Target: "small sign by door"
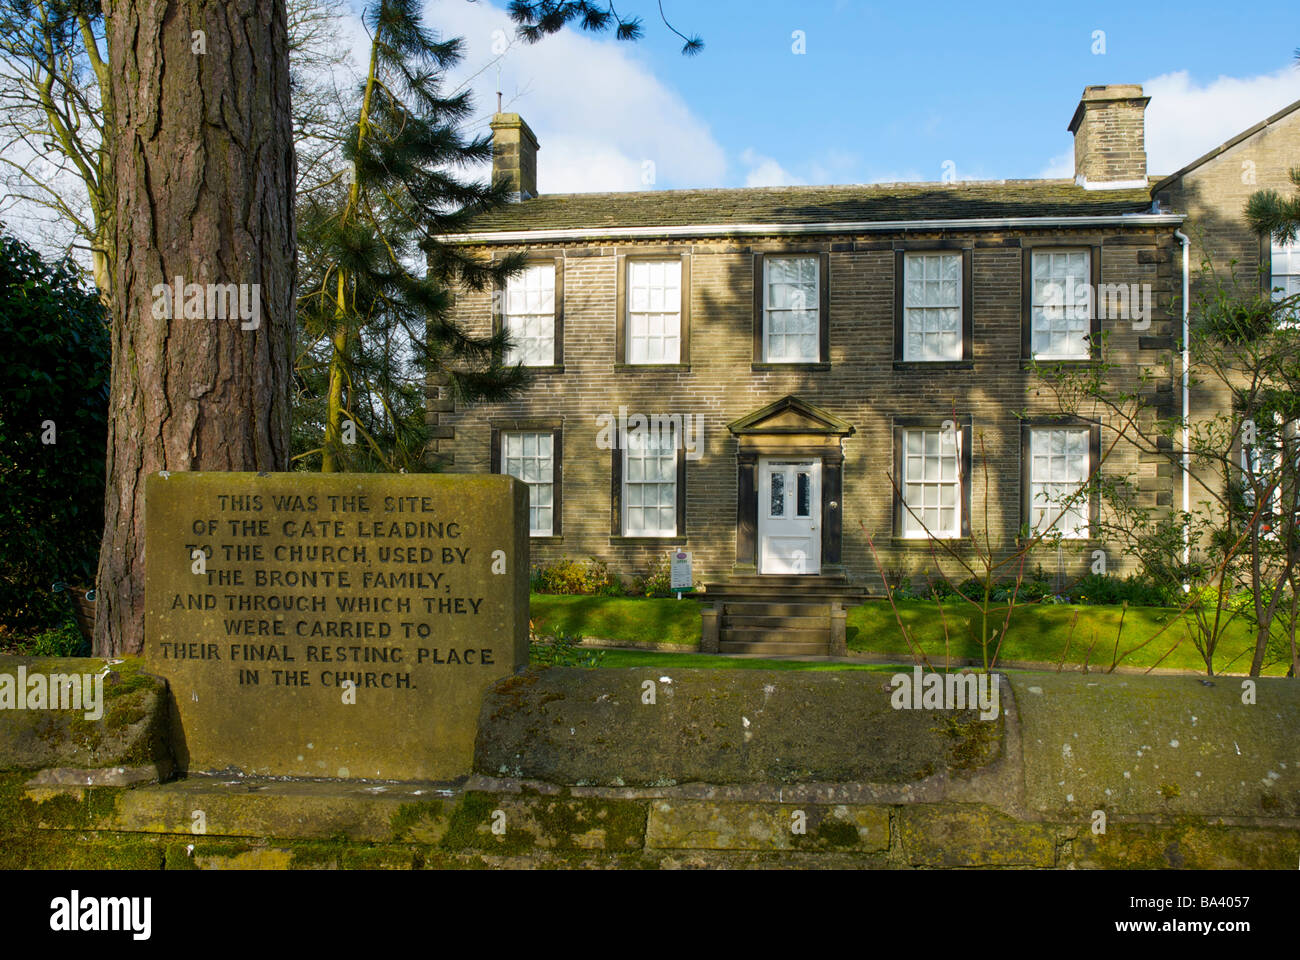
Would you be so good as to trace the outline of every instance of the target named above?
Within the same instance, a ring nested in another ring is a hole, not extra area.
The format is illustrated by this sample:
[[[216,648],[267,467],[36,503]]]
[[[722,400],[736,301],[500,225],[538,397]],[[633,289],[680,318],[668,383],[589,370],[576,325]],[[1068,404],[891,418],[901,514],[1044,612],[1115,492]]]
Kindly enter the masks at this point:
[[[675,551],[672,556],[670,568],[671,581],[670,586],[673,591],[691,590],[693,586],[693,579],[690,555],[683,551]]]

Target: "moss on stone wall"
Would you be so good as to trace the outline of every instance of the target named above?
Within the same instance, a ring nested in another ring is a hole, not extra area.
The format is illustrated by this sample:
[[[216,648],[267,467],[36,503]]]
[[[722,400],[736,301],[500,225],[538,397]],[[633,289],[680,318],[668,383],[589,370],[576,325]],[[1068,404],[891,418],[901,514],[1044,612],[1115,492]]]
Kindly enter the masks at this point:
[[[130,767],[158,764],[169,771],[171,762],[167,736],[166,686],[161,679],[145,672],[138,657],[113,663],[97,659],[0,657],[0,673],[16,676],[20,666],[29,674],[104,674],[102,716],[93,720],[85,718],[85,710],[9,710],[0,712],[0,725],[5,735],[0,738],[0,770],[33,770],[63,767],[84,768]]]

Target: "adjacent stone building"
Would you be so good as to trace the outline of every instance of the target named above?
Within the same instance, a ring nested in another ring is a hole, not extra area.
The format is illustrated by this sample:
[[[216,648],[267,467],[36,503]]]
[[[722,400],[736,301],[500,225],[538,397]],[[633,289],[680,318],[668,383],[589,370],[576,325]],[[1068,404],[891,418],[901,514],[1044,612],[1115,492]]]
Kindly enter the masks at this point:
[[[1294,105],[1170,177],[1157,181],[1147,174],[1141,86],[1088,87],[1069,125],[1075,142],[1075,179],[536,195],[537,140],[517,115],[496,116],[497,175],[513,178],[522,200],[479,221],[457,240],[490,257],[526,250],[530,266],[502,291],[460,294],[456,318],[481,333],[506,324],[514,335],[517,358],[535,369],[534,384],[521,399],[459,411],[435,397],[448,470],[510,472],[532,485],[533,563],[594,556],[624,575],[644,573],[675,548],[693,555],[696,580],[789,583],[793,577],[834,577],[878,587],[881,570],[916,575],[936,564],[930,534],[957,543],[974,531],[1005,554],[1023,529],[1056,524],[1064,544],[1033,558],[1050,568],[1084,569],[1097,549],[1098,497],[1054,509],[1095,471],[1130,477],[1150,506],[1179,507],[1182,483],[1167,459],[1109,443],[1106,426],[1070,419],[1034,364],[1088,366],[1104,346],[1112,377],[1147,391],[1165,416],[1180,412],[1183,236],[1195,236],[1253,270],[1271,253],[1271,281],[1295,284],[1300,257],[1247,236],[1239,216],[1247,194],[1268,185],[1287,190],[1286,167],[1300,164],[1300,114]],[[1133,569],[1123,556],[1111,556],[1113,573]],[[1241,181],[1244,160],[1251,160],[1254,182]]]

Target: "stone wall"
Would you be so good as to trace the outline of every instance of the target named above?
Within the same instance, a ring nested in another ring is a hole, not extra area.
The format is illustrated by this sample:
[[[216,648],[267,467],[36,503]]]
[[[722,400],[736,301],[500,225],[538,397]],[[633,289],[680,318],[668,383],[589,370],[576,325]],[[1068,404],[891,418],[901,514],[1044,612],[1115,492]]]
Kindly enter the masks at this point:
[[[160,686],[128,665],[118,673],[137,685],[93,732],[45,714],[45,734],[62,754],[8,750],[0,763],[0,868],[455,867],[796,867],[1295,868],[1300,844],[1300,683],[1282,679],[1256,680],[1255,703],[1244,703],[1241,679],[1023,673],[999,681],[1001,716],[985,722],[969,711],[895,710],[890,705],[890,669],[880,672],[539,669],[501,681],[483,702],[474,776],[453,784],[419,784],[207,777],[126,785],[108,774],[140,759],[166,763],[137,739],[104,736],[113,725],[146,728],[166,709]],[[17,712],[0,711],[0,743],[13,744]]]
[[[1235,285],[1241,297],[1269,285],[1268,240],[1252,232],[1243,216],[1249,197],[1260,190],[1275,190],[1285,196],[1296,190],[1288,176],[1289,169],[1300,165],[1300,111],[1294,111],[1184,173],[1161,182],[1153,191],[1160,202],[1188,215],[1184,231],[1190,241],[1190,306],[1194,321],[1199,300],[1213,296],[1216,282],[1231,291]],[[1189,389],[1192,415],[1223,415],[1232,409],[1231,393],[1219,378],[1210,377],[1195,378]],[[1181,340],[1181,328],[1174,333]],[[1175,320],[1181,325],[1181,312]],[[1193,501],[1200,499],[1193,490]]]

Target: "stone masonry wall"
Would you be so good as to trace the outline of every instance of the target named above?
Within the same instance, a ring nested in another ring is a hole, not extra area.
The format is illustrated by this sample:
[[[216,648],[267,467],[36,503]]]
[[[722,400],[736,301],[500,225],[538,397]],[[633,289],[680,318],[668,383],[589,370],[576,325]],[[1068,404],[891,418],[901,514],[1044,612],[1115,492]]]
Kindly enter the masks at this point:
[[[1194,169],[1158,192],[1157,198],[1169,204],[1170,209],[1188,214],[1184,232],[1190,238],[1191,307],[1194,317],[1199,299],[1212,295],[1216,280],[1230,289],[1235,281],[1242,296],[1269,282],[1261,273],[1261,254],[1268,244],[1250,230],[1243,216],[1247,201],[1257,191],[1271,189],[1288,196],[1295,189],[1288,177],[1289,168],[1300,166],[1300,110],[1266,127]],[[1226,412],[1231,408],[1231,394],[1221,380],[1202,378],[1190,386],[1190,404],[1193,418],[1201,411]],[[1174,319],[1180,328],[1181,312]],[[1181,340],[1181,328],[1174,333]]]
[[[1239,679],[1019,673],[1000,677],[994,718],[968,710],[893,709],[892,671],[814,672],[676,669],[530,669],[498,683],[482,701],[473,775],[461,782],[431,783],[198,777],[162,782],[169,760],[134,732],[166,724],[165,688],[126,663],[102,722],[88,726],[49,712],[40,717],[45,743],[0,755],[0,868],[427,868],[431,867],[764,868],[1294,868],[1300,853],[1300,684],[1285,678],[1260,679],[1248,698]],[[15,743],[30,723],[18,710],[0,712],[0,742]],[[79,661],[82,671],[101,669],[103,661]],[[16,658],[0,658],[0,672],[15,669]],[[195,810],[204,812],[204,830],[195,831]]]
[[[1102,245],[1102,284],[1151,284],[1154,315],[1149,329],[1137,331],[1129,321],[1105,320],[1113,375],[1133,387],[1144,368],[1153,376],[1147,387],[1172,412],[1170,307],[1178,285],[1172,229],[1133,228],[820,237],[812,243],[779,238],[674,242],[669,248],[690,252],[690,363],[679,371],[615,368],[616,282],[620,255],[644,249],[644,243],[528,246],[531,254],[564,256],[564,369],[538,371],[533,387],[519,399],[442,415],[456,436],[439,447],[453,454],[455,471],[481,472],[490,468],[490,420],[501,418],[563,418],[563,536],[533,539],[534,564],[566,557],[604,559],[620,574],[643,573],[671,548],[684,543],[694,556],[697,581],[730,574],[736,557],[737,445],[725,425],[790,393],[852,423],[857,432],[844,443],[843,561],[851,576],[879,583],[859,522],[874,536],[885,566],[915,574],[932,565],[926,544],[892,539],[892,417],[973,417],[974,455],[971,504],[976,531],[984,529],[985,493],[993,541],[1010,544],[1021,522],[1021,440],[1019,414],[1048,415],[1059,408],[1021,358],[1022,258],[1033,245]],[[706,425],[703,459],[687,462],[686,536],[658,542],[611,537],[610,452],[596,448],[598,414],[616,414],[622,405],[630,412],[704,414]],[[895,364],[894,360],[894,243],[937,239],[973,244],[973,364]],[[790,249],[830,251],[830,364],[782,368],[753,364],[753,254]],[[1148,506],[1171,506],[1175,481],[1169,466],[1121,444],[1107,462],[1106,473],[1134,476]],[[481,334],[491,328],[491,293],[460,295],[456,317]],[[1081,572],[1095,543],[1078,543],[1063,556],[1070,572]],[[1111,569],[1127,573],[1133,566],[1112,551]],[[1040,557],[1045,567],[1055,568],[1055,550]]]

